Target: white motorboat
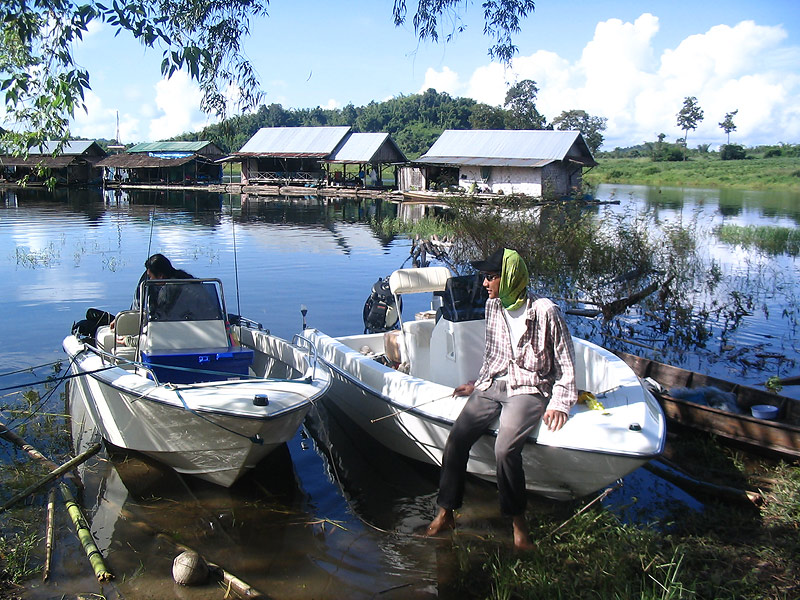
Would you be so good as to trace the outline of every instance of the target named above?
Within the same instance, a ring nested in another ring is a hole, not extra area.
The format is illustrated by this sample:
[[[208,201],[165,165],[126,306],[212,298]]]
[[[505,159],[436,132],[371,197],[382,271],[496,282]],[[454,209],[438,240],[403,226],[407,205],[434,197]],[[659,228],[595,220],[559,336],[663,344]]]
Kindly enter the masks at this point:
[[[430,311],[418,312],[414,321],[399,322],[400,328],[385,332],[333,338],[315,329],[306,329],[303,335],[315,345],[320,359],[331,369],[332,385],[327,397],[355,423],[380,442],[403,455],[439,466],[447,437],[467,398],[452,396],[455,386],[476,378],[483,358],[485,331],[481,304],[463,299],[457,292],[464,284],[464,278],[452,278],[445,266],[395,270],[388,280],[397,307],[400,296],[420,292],[434,293]],[[661,453],[665,442],[665,418],[657,401],[624,362],[609,351],[587,341],[574,338],[578,390],[592,392],[601,405],[576,404],[565,426],[556,433],[541,425],[532,433],[522,454],[528,490],[559,500],[582,497],[616,481]],[[493,448],[498,423],[494,424],[472,448],[467,471],[482,478],[494,479],[496,467]],[[473,276],[473,291],[480,285]]]
[[[100,326],[92,338],[73,333],[63,341],[77,390],[104,439],[118,447],[142,452],[183,473],[192,475],[228,487],[275,448],[293,437],[313,402],[325,393],[331,384],[328,370],[317,362],[313,347],[299,335],[291,342],[272,335],[256,323],[226,314],[221,282],[217,278],[145,282],[141,289],[142,305],[140,310],[121,311],[110,326]]]

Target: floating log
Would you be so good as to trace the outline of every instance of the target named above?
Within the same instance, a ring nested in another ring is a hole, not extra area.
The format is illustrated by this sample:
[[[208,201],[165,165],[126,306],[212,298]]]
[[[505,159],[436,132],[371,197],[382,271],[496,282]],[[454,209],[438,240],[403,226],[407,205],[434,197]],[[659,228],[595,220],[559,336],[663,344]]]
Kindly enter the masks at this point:
[[[85,461],[100,450],[101,446],[98,442],[88,449],[88,450],[53,470],[46,476],[24,490],[15,495],[0,507],[0,514],[8,508],[20,500],[25,498],[46,484],[56,479],[62,475]]]
[[[102,556],[94,541],[85,518],[80,508],[71,493],[68,487],[62,482],[60,485],[60,490],[66,505],[67,510],[76,528],[76,532],[97,579],[101,583],[109,581],[115,576],[107,569]]]

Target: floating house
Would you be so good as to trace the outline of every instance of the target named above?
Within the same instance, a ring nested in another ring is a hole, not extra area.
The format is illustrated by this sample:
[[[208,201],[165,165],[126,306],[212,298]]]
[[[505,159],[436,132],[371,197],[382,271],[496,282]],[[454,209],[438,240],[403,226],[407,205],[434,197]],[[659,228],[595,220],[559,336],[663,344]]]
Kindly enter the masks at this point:
[[[498,194],[523,194],[533,196],[553,195],[565,196],[581,189],[583,168],[597,165],[580,131],[522,130],[446,130],[426,153],[400,172],[400,191],[463,189],[468,192],[484,192]]]
[[[100,184],[102,176],[102,168],[97,165],[108,155],[94,140],[73,140],[67,142],[58,156],[53,155],[58,145],[58,141],[47,141],[43,146],[29,150],[28,157],[5,155],[0,155],[0,176],[4,183],[13,184],[28,176],[27,185],[41,184],[49,177],[55,177],[57,185],[68,186]],[[49,172],[42,176],[37,175],[39,166],[47,168]]]
[[[166,141],[142,143],[133,146],[123,153],[109,156],[98,164],[104,168],[104,180],[109,183],[126,184],[198,184],[219,183],[222,179],[222,166],[218,161],[224,157],[222,150],[210,141]]]
[[[262,128],[237,152],[225,160],[242,162],[242,185],[267,185],[272,184],[316,186],[322,184],[363,186],[369,182],[377,186],[381,186],[383,169],[388,165],[395,165],[406,162],[406,158],[387,133],[362,133],[352,132],[349,126],[324,126],[320,127],[280,127]],[[358,174],[347,174],[347,165],[358,165]]]

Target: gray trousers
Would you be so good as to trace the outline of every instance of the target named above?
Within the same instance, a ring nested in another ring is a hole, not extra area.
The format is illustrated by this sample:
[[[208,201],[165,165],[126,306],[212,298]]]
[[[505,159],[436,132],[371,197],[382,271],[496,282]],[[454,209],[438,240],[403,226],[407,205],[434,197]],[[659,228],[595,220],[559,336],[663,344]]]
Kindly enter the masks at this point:
[[[454,510],[462,506],[466,474],[466,468],[471,448],[499,413],[500,423],[495,445],[495,454],[497,465],[497,481],[501,510],[504,515],[516,516],[524,513],[527,499],[521,453],[526,440],[545,412],[546,402],[542,396],[526,394],[507,396],[505,381],[493,381],[488,390],[474,389],[448,436],[444,451],[437,504],[442,508]]]

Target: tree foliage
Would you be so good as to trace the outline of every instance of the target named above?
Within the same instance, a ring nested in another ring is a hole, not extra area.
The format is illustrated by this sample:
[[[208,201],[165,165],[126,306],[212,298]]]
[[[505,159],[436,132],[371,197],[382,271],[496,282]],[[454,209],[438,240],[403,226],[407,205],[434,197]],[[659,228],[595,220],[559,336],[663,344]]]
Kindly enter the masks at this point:
[[[73,45],[82,39],[92,21],[101,21],[130,35],[149,48],[162,47],[161,73],[167,77],[185,69],[199,84],[203,94],[201,108],[205,111],[224,115],[226,103],[224,94],[230,86],[237,90],[241,107],[252,107],[258,104],[261,94],[253,67],[242,51],[242,41],[250,33],[250,18],[266,15],[267,0],[115,0],[109,6],[94,0],[81,4],[67,0],[6,0],[0,7],[0,91],[5,93],[6,123],[0,136],[4,144],[22,152],[49,139],[67,139],[69,121],[77,109],[84,108],[84,94],[90,87],[89,73],[74,63]]]
[[[688,140],[688,131],[696,129],[698,125],[704,118],[704,111],[698,106],[697,98],[693,96],[689,96],[684,99],[683,106],[677,115],[677,124],[684,133],[683,143],[684,147],[684,161],[686,158],[686,148]]]
[[[736,130],[736,126],[733,121],[733,117],[738,114],[738,109],[731,112],[726,113],[723,121],[719,123],[719,125],[727,135],[727,144],[730,144],[730,133]]]
[[[508,65],[518,49],[513,42],[513,36],[521,31],[521,21],[535,10],[534,0],[484,0],[482,5],[484,10],[484,33],[494,41],[488,52],[490,57]],[[449,41],[464,30],[465,26],[460,16],[460,9],[468,5],[469,0],[418,0],[416,10],[412,18],[414,29],[420,40],[438,41],[442,39]],[[395,0],[393,10],[394,21],[397,26],[404,25],[408,15],[406,0]]]
[[[509,88],[505,97],[504,107],[511,113],[511,129],[545,129],[547,125],[545,117],[541,115],[535,105],[536,97],[539,91],[535,81],[531,80],[522,80]]]
[[[76,110],[83,109],[85,92],[90,89],[90,73],[74,63],[73,48],[83,37],[92,21],[101,21],[115,28],[117,33],[131,35],[145,47],[162,49],[161,74],[168,78],[180,70],[186,71],[200,86],[202,93],[201,109],[222,117],[228,112],[227,92],[234,89],[238,109],[254,109],[262,97],[259,80],[243,49],[253,19],[267,15],[268,0],[112,0],[110,4],[95,0],[4,0],[0,5],[0,93],[4,94],[6,119],[0,128],[0,142],[8,149],[24,153],[48,139],[66,140],[69,135],[69,122]],[[484,34],[491,39],[489,55],[507,64],[517,51],[512,39],[520,30],[522,20],[534,11],[534,0],[484,0]],[[417,0],[412,22],[419,40],[439,41],[445,23],[454,23],[453,29],[441,37],[446,41],[465,28],[459,16],[468,4],[468,0]],[[405,23],[408,13],[406,0],[394,0],[393,16],[396,26]],[[318,111],[314,116],[320,125],[325,115]]]
[[[602,132],[606,130],[607,126],[607,118],[591,116],[585,110],[571,110],[564,111],[551,122],[554,128],[560,130],[577,130],[581,132],[590,150],[594,153],[600,148],[604,140]]]

